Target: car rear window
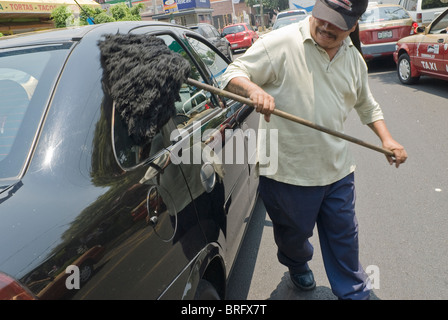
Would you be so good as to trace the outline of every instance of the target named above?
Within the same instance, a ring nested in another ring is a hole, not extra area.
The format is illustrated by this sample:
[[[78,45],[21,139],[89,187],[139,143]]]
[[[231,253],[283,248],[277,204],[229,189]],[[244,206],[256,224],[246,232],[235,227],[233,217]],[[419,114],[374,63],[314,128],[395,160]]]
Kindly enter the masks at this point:
[[[421,5],[422,9],[426,9],[443,8],[448,7],[448,2],[444,0],[423,0]]]
[[[0,49],[0,171],[0,179],[14,178],[20,175],[25,164],[36,136],[40,122],[43,118],[46,107],[50,98],[51,92],[71,43]]]
[[[245,31],[245,29],[243,25],[239,25],[235,26],[231,26],[227,27],[224,28],[222,33],[225,35],[232,34]]]
[[[405,19],[409,19],[410,17],[408,13],[402,8],[395,6],[385,7],[368,8],[364,14],[361,17],[359,21],[360,24],[373,23],[388,21],[398,20]]]

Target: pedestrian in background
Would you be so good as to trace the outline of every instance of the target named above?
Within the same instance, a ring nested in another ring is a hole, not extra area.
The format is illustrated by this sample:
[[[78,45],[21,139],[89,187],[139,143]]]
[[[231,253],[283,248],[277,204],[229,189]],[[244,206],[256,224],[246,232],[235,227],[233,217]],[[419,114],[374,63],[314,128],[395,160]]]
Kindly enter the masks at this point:
[[[276,108],[337,131],[343,132],[343,124],[352,108],[356,110],[362,123],[368,125],[380,139],[384,148],[392,151],[395,157],[386,157],[389,162],[397,167],[406,161],[407,155],[403,146],[393,139],[385,123],[382,110],[370,92],[367,68],[365,61],[348,36],[357,29],[358,20],[367,8],[368,0],[317,0],[311,16],[297,24],[293,24],[267,34],[255,42],[247,52],[230,65],[223,76],[223,87],[232,92],[248,97],[252,100],[257,111],[264,115],[260,120],[260,129],[278,130],[278,169],[274,174],[260,175],[260,194],[273,224],[279,262],[288,267],[292,282],[301,290],[310,290],[316,287],[314,276],[308,265],[313,255],[313,248],[309,241],[316,223],[325,269],[334,294],[341,299],[368,299],[371,290],[368,278],[359,261],[358,246],[358,226],[355,214],[355,195],[354,176],[355,164],[346,141],[279,117],[271,116],[272,111]],[[270,154],[269,134],[258,139],[259,156]]]

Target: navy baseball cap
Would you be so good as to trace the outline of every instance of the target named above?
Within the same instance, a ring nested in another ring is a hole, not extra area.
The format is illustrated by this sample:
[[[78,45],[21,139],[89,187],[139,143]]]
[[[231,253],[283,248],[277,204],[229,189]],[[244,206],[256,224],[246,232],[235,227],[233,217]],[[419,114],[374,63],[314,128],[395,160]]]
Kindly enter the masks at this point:
[[[312,15],[317,18],[328,22],[343,30],[350,30],[356,23],[361,16],[366,10],[368,5],[368,0],[317,0],[314,7],[312,11]]]

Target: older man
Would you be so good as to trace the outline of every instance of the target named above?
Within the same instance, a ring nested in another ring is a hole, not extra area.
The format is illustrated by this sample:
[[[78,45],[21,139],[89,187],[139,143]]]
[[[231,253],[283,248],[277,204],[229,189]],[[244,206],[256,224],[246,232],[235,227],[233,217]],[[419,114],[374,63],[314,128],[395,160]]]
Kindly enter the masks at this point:
[[[370,92],[366,65],[361,55],[351,42],[349,35],[356,30],[358,19],[366,9],[369,0],[317,0],[311,16],[297,24],[293,24],[267,34],[261,38],[241,57],[231,64],[224,75],[223,86],[228,90],[248,97],[253,101],[257,111],[265,115],[260,120],[260,129],[278,131],[278,170],[274,173],[262,170],[264,161],[259,161],[260,183],[260,194],[273,224],[279,262],[288,267],[292,282],[301,290],[312,290],[315,286],[314,275],[307,265],[313,254],[313,248],[309,241],[316,223],[318,230],[324,264],[334,294],[341,299],[368,299],[370,294],[368,278],[359,262],[358,247],[358,227],[355,215],[354,161],[351,155],[346,141],[275,116],[271,116],[272,109],[277,108],[337,131],[343,131],[343,124],[352,108],[356,110],[362,123],[368,125],[381,140],[384,148],[392,151],[395,157],[387,157],[388,163],[398,166],[407,160],[406,150],[393,139],[385,124],[382,111]],[[259,156],[270,154],[268,135],[259,135]]]

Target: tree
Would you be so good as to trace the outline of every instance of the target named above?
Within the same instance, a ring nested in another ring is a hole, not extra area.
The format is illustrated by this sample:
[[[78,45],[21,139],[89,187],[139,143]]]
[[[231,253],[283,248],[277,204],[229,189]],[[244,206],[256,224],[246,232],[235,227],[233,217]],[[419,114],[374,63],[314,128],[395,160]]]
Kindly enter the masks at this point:
[[[92,8],[86,5],[81,6],[79,19],[76,23],[73,12],[68,7],[64,5],[58,7],[51,12],[51,17],[55,22],[55,28],[61,28],[76,24],[83,25],[87,25],[89,17],[95,23],[97,24],[116,21],[137,21],[141,20],[140,13],[144,7],[141,3],[132,7],[131,9],[124,3],[119,3],[119,4],[112,6],[109,13],[104,10],[97,8]]]
[[[263,8],[264,12],[268,12],[272,10],[277,10],[279,11],[287,9],[289,6],[289,1],[287,0],[262,0]],[[256,4],[260,4],[260,0],[245,0],[245,2],[247,6],[251,7]]]
[[[51,13],[50,17],[54,20],[56,29],[57,28],[61,28],[66,27],[73,24],[74,18],[73,14],[70,9],[65,4],[54,9]]]

